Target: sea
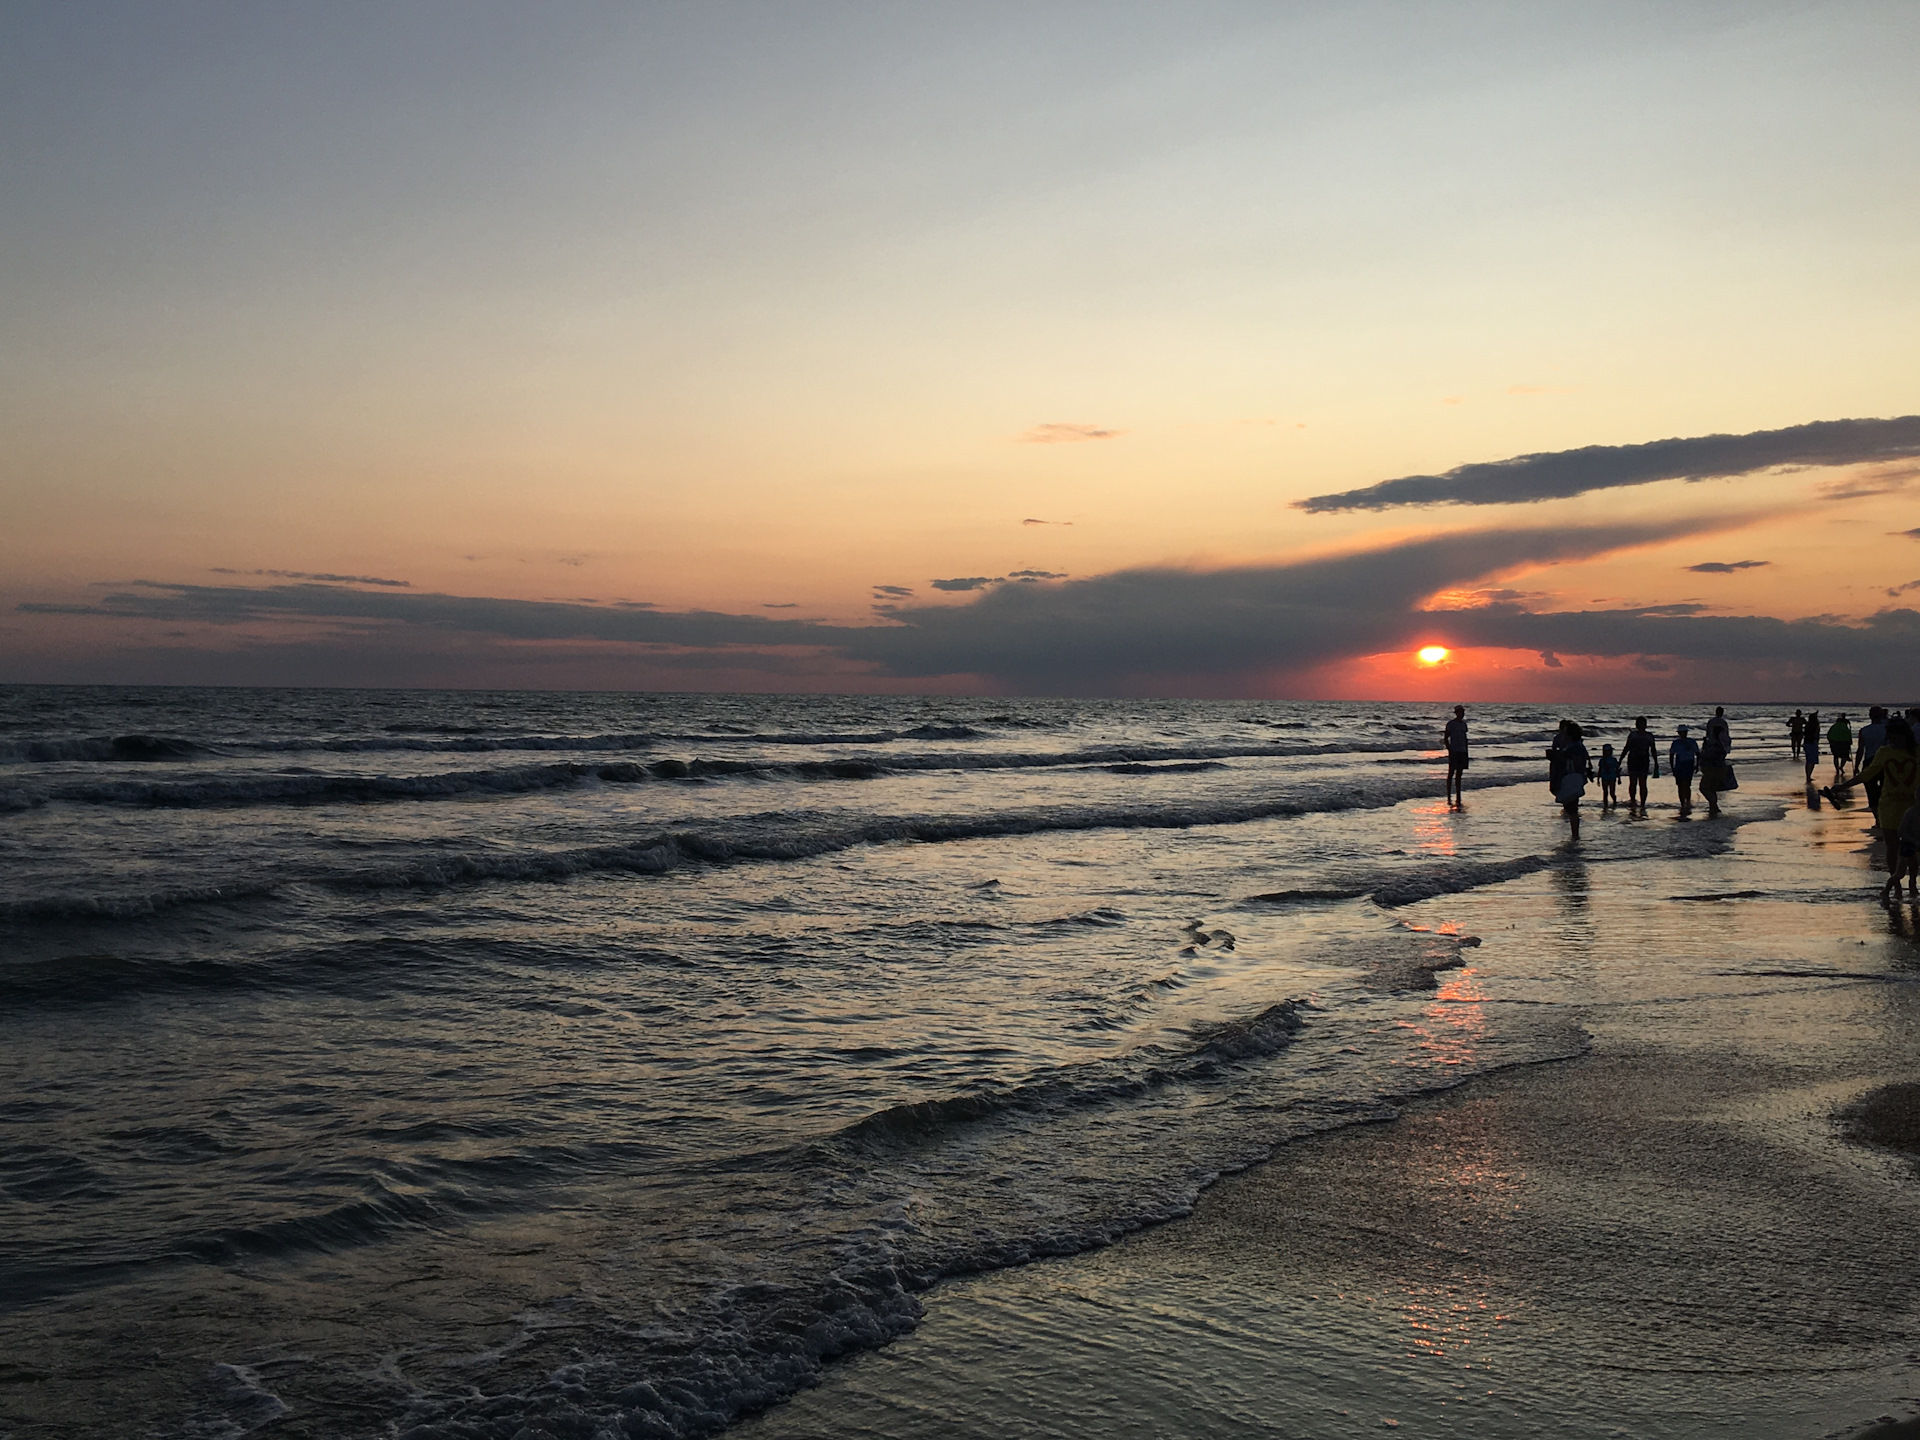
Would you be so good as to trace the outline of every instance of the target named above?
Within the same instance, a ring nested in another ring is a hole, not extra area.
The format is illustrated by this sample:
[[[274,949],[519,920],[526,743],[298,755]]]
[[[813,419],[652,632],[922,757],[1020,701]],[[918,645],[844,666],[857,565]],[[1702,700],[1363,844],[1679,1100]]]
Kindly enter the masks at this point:
[[[1448,988],[1480,937],[1408,918],[1409,905],[1565,864],[1569,836],[1545,782],[1544,746],[1563,715],[1618,743],[1635,709],[1476,703],[1464,806],[1444,804],[1440,733],[1451,707],[1423,704],[5,686],[0,703],[0,1435],[403,1436],[411,1440],[710,1436],[814,1383],[827,1365],[910,1332],[939,1280],[1089,1249],[1186,1214],[1208,1183],[1306,1135],[1381,1118],[1409,1097],[1582,1052],[1578,1017],[1555,1004],[1486,1006]],[[1678,824],[1663,780],[1648,821],[1587,825],[1581,861],[1712,856],[1733,845],[1739,820]],[[1786,753],[1782,708],[1729,706],[1736,758]],[[1644,712],[1660,734],[1712,710]]]

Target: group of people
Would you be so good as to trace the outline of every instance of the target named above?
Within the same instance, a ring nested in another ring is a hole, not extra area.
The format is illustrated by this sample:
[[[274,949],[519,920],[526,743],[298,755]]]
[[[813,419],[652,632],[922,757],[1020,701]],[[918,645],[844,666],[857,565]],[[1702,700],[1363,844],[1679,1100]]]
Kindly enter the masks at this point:
[[[1859,785],[1864,788],[1875,822],[1873,831],[1884,843],[1888,875],[1882,898],[1896,897],[1903,878],[1910,896],[1920,896],[1920,744],[1920,706],[1896,716],[1883,706],[1869,709],[1868,722],[1856,734],[1844,712],[1824,733],[1834,764],[1834,783],[1818,792],[1832,799]],[[1618,751],[1608,742],[1596,758],[1586,746],[1586,731],[1575,721],[1563,718],[1547,752],[1549,784],[1576,841],[1580,834],[1580,805],[1589,784],[1598,779],[1603,812],[1618,805],[1617,783],[1624,770],[1628,782],[1627,813],[1646,817],[1649,779],[1661,777],[1660,746],[1645,717],[1636,717]],[[1676,785],[1681,818],[1691,816],[1696,780],[1709,817],[1720,814],[1720,797],[1739,785],[1730,757],[1734,741],[1723,707],[1716,707],[1699,740],[1692,738],[1690,725],[1679,725],[1665,752],[1668,772]],[[1470,764],[1466,707],[1456,705],[1444,733],[1447,758],[1447,797],[1450,807],[1463,804],[1464,773]],[[1793,752],[1804,759],[1810,793],[1820,750],[1820,714],[1797,711],[1787,723]]]
[[[1920,706],[1895,715],[1887,707],[1871,706],[1866,723],[1855,733],[1845,712],[1824,732],[1833,765],[1834,781],[1818,793],[1834,799],[1857,786],[1862,787],[1875,822],[1873,830],[1884,843],[1888,876],[1882,898],[1894,899],[1904,878],[1909,897],[1920,897],[1920,804],[1916,804],[1916,791],[1920,786]],[[1820,751],[1820,716],[1798,711],[1786,722],[1793,750],[1803,756],[1810,790]]]

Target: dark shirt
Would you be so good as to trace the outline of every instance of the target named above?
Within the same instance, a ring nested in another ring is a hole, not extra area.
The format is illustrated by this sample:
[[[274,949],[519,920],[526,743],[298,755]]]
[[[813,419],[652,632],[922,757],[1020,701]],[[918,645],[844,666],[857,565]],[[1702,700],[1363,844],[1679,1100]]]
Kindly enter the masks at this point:
[[[1655,752],[1655,738],[1651,732],[1637,729],[1628,732],[1623,747],[1626,768],[1630,774],[1644,774],[1650,770]]]

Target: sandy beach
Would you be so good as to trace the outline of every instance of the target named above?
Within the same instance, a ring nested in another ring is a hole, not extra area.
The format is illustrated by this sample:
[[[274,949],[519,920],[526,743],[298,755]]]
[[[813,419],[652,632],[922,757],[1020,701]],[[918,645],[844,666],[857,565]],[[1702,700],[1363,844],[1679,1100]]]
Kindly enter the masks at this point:
[[[742,1428],[754,1440],[826,1436],[1465,1436],[1802,1437],[1905,1433],[1920,1386],[1913,1276],[1920,1271],[1920,1188],[1910,1154],[1910,1082],[1920,1055],[1920,910],[1876,904],[1860,808],[1810,807],[1795,766],[1747,764],[1729,818],[1749,818],[1730,853],[1698,861],[1586,864],[1569,848],[1559,868],[1395,911],[1399,922],[1481,936],[1463,967],[1438,975],[1430,1014],[1467,1030],[1501,1006],[1566,1005],[1590,1039],[1580,1058],[1505,1071],[1403,1106],[1393,1119],[1301,1141],[1205,1192],[1193,1215],[1082,1256],[948,1282],[927,1296],[925,1323],[894,1345],[830,1369],[824,1384]],[[1648,822],[1675,825],[1670,784],[1658,781]],[[1558,823],[1543,795],[1541,826]]]

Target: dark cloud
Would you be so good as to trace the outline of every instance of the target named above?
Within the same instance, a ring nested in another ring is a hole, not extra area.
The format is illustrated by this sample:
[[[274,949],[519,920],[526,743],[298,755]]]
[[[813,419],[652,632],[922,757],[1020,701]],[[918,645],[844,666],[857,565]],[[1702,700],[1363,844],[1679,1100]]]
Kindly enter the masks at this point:
[[[238,569],[226,567],[210,567],[209,573],[228,575],[287,579],[343,584],[361,584],[397,588],[411,588],[411,582],[404,580],[365,576],[293,571],[278,569]]]
[[[1728,574],[1755,568],[1766,567],[1773,562],[1755,560],[1745,560],[1736,562],[1705,562],[1685,567],[1689,572],[1709,574]]]
[[[1900,532],[1888,532],[1891,534],[1902,536],[1920,541],[1920,527]]]
[[[1885,592],[1890,597],[1897,597],[1912,590],[1920,589],[1920,580],[1914,580],[1895,587],[1889,587]]]
[[[1853,625],[1825,617],[1789,621],[1757,616],[1659,615],[1636,611],[1525,612],[1516,608],[1491,607],[1447,616],[1457,646],[1483,645],[1636,660],[1646,657],[1703,665],[1747,665],[1856,674],[1898,689],[1920,683],[1920,611],[1890,608]]]
[[[762,602],[762,608],[777,609],[799,608],[799,602]]]
[[[1894,418],[1823,421],[1772,431],[1663,440],[1639,445],[1595,446],[1464,465],[1440,475],[1417,475],[1388,480],[1360,489],[1318,496],[1297,502],[1295,507],[1312,512],[1383,509],[1407,505],[1479,505],[1525,503],[1577,495],[1596,490],[1678,479],[1693,481],[1742,475],[1778,467],[1835,466],[1920,456],[1920,415]]]
[[[1126,432],[1120,430],[1089,425],[1064,423],[1049,423],[1036,426],[1019,437],[1022,443],[1054,444],[1104,440],[1118,437]]]
[[[1138,569],[1045,585],[993,587],[965,606],[903,606],[891,612],[898,625],[851,632],[847,651],[896,676],[995,675],[1020,688],[1060,686],[1095,688],[1116,676],[1240,673],[1301,667],[1428,642],[1436,626],[1419,605],[1434,593],[1513,568],[1578,558],[1695,533],[1731,522],[1723,521],[1454,532],[1354,554],[1233,570]]]
[[[1069,578],[1065,572],[1051,572],[1042,570],[1025,569],[1012,571],[1008,575],[996,577],[977,576],[948,579],[935,579],[930,582],[934,589],[951,592],[963,592],[981,590],[990,586],[1010,582],[1029,583]]]
[[[1563,663],[1558,656],[1550,650],[1544,650],[1539,653],[1539,659],[1544,667],[1552,669],[1558,669],[1563,667]]]
[[[226,627],[193,651],[195,673],[242,675],[244,656],[273,649],[283,669],[305,645],[331,657],[329,674],[349,675],[351,654],[367,656],[366,674],[406,672],[400,654],[490,657],[564,651],[615,676],[685,669],[729,678],[831,676],[843,683],[907,686],[936,677],[974,677],[1007,690],[1047,693],[1247,693],[1280,676],[1359,656],[1413,650],[1422,644],[1509,649],[1543,655],[1616,657],[1693,671],[1739,664],[1772,674],[1857,674],[1897,688],[1920,684],[1920,613],[1892,608],[1861,622],[1711,615],[1698,602],[1563,611],[1536,609],[1532,591],[1466,608],[1425,610],[1427,598],[1471,586],[1496,595],[1501,574],[1746,523],[1740,516],[1659,524],[1498,529],[1433,535],[1369,551],[1232,570],[1137,569],[1054,583],[990,585],[960,603],[897,605],[872,624],[836,624],[761,616],[365,589],[339,585],[210,586],[148,582],[119,587],[93,605],[27,604],[25,614]]]
[[[833,644],[842,632],[800,621],[704,612],[664,612],[635,603],[611,606],[414,592],[402,594],[311,583],[265,587],[207,586],[139,581],[91,606],[26,604],[16,608],[27,613],[80,615],[228,626],[276,620],[300,620],[476,633],[514,640],[593,640],[692,647]]]
[[[911,588],[892,585],[876,585],[872,587],[875,595],[898,599],[912,596],[914,592]]]

